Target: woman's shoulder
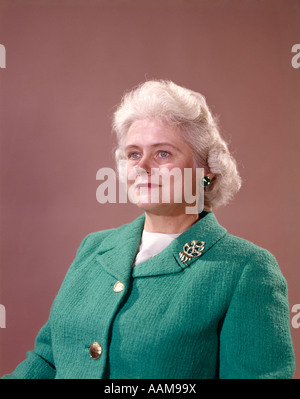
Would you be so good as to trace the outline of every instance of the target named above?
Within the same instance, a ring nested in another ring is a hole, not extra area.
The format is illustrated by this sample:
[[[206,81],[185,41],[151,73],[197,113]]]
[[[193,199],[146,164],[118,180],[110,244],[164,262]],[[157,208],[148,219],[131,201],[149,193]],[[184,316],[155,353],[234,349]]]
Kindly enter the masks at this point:
[[[85,236],[79,247],[77,251],[77,255],[84,253],[90,252],[94,252],[104,240],[117,230],[120,228],[112,228],[110,229],[103,230],[92,232]]]
[[[235,264],[241,267],[247,263],[262,264],[276,264],[277,262],[274,254],[268,249],[246,237],[242,237],[234,234],[221,225],[220,224],[214,214],[211,212],[204,218],[204,222],[207,216],[208,225],[213,227],[209,230],[212,234],[209,238],[213,237],[217,238],[211,253],[214,259],[223,260],[231,265]]]
[[[252,267],[261,269],[262,268],[268,268],[277,269],[279,268],[277,260],[274,254],[270,250],[263,247],[247,239],[228,233],[217,243],[220,245],[217,245],[219,253],[227,254],[231,264],[234,263],[239,266],[243,268],[247,265],[252,265]]]
[[[110,242],[123,238],[124,240],[124,234],[126,237],[126,232],[134,226],[140,218],[139,218],[132,222],[121,225],[117,227],[92,232],[85,236],[78,249],[77,254],[91,252],[95,251],[104,243],[109,245]]]
[[[245,287],[261,286],[278,287],[285,292],[286,288],[286,280],[275,256],[271,251],[247,239],[231,234],[227,232],[214,246],[215,250],[211,252],[209,261],[213,261],[217,266],[217,270],[219,270],[223,276],[233,282],[232,288],[238,284],[245,284]]]
[[[259,244],[254,242],[249,239],[234,235],[228,232],[225,236],[225,240],[223,241],[223,245],[228,246],[233,250],[234,250],[239,253],[243,253],[247,256],[253,255],[265,257],[274,257],[274,256],[270,251]]]

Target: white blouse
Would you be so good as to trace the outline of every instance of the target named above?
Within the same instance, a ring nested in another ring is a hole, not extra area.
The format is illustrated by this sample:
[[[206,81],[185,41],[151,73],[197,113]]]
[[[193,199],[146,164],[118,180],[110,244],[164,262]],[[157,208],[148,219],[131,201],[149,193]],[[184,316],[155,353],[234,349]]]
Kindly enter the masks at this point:
[[[141,242],[139,247],[139,251],[137,254],[135,261],[135,265],[136,265],[158,254],[164,249],[176,238],[183,233],[172,234],[156,233],[148,232],[144,230],[142,234]]]

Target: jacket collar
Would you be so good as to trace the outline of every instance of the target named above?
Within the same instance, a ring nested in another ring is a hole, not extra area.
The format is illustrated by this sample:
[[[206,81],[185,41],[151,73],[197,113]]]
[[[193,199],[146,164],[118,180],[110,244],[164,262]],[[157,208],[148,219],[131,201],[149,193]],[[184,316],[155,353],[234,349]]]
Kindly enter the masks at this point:
[[[178,237],[166,248],[162,252],[146,261],[139,264],[132,269],[132,268],[139,245],[144,225],[145,215],[142,215],[132,222],[121,227],[115,230],[105,238],[98,249],[97,260],[106,271],[117,279],[126,284],[131,277],[139,277],[160,275],[180,272],[187,267],[189,267],[198,260],[201,261],[206,252],[219,240],[227,233],[227,230],[219,224],[213,212],[203,211],[199,216],[199,220],[192,226]],[[186,243],[189,243],[194,240],[205,242],[202,254],[198,257],[193,257],[184,264],[180,257],[180,253]]]

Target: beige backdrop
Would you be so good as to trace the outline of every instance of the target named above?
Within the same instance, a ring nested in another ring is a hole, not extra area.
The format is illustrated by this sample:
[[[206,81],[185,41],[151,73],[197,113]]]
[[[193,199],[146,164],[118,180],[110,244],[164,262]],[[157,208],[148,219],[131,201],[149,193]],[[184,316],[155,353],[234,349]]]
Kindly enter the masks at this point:
[[[1,281],[0,300],[6,311],[6,328],[0,328],[0,375],[12,371],[25,356],[26,351],[32,349],[36,334],[47,319],[50,307],[78,246],[85,235],[93,231],[119,226],[134,219],[140,213],[133,205],[99,204],[96,200],[96,171],[103,167],[113,167],[111,127],[112,112],[124,91],[149,78],[169,79],[204,94],[213,110],[219,117],[222,131],[236,157],[244,186],[230,205],[215,212],[218,219],[229,231],[267,249],[275,255],[288,282],[290,305],[300,304],[299,240],[299,188],[300,70],[292,65],[292,46],[300,42],[300,0],[233,1],[171,0],[64,0],[34,1],[1,0],[0,5],[0,43],[6,48],[6,68],[0,69],[0,129],[1,133],[0,186]],[[291,327],[298,364],[300,360],[300,328]],[[299,365],[295,377],[300,378]]]

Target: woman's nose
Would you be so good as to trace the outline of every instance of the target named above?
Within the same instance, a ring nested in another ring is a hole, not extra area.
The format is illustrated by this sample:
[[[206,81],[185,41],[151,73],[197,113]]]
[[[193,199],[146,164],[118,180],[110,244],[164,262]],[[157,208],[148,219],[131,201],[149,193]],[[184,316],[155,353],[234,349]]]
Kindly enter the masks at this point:
[[[144,174],[151,175],[151,164],[150,160],[146,157],[142,157],[136,166],[137,170],[139,173],[140,174]]]

